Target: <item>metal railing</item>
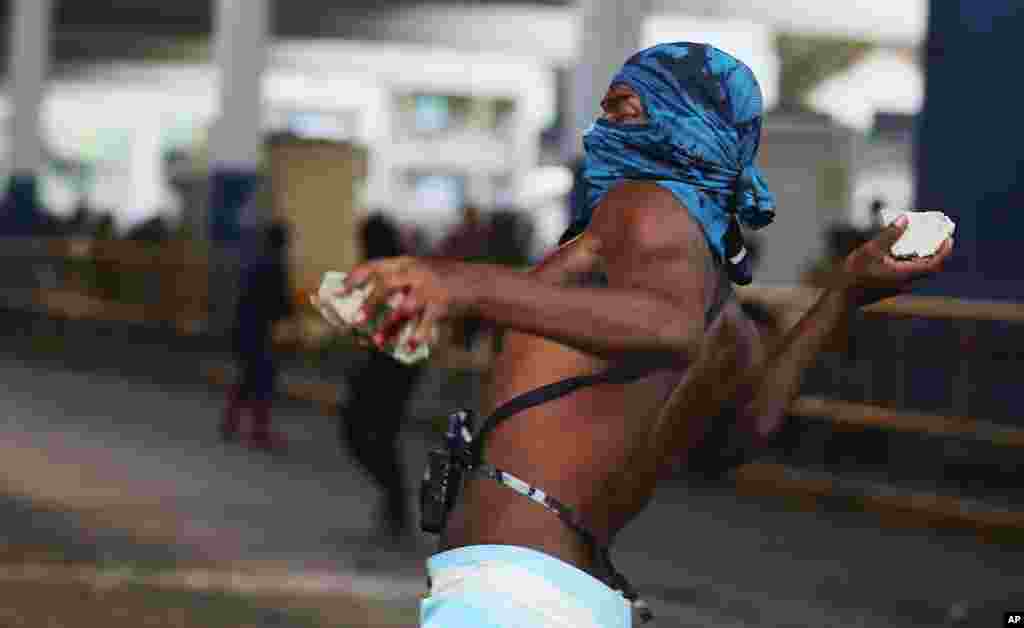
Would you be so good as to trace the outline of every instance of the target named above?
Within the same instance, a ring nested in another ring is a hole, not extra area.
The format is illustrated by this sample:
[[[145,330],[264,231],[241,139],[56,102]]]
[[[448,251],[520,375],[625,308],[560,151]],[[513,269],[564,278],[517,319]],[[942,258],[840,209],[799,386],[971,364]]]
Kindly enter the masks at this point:
[[[904,415],[890,422],[906,429],[948,433],[955,424],[963,432],[971,417],[981,416],[1018,427],[1019,416],[1011,409],[976,403],[981,390],[1008,370],[986,362],[984,352],[994,344],[1005,354],[1024,359],[1024,304],[910,296],[886,300],[869,308],[855,321],[844,350],[825,354],[817,369],[822,385],[806,387],[811,394],[794,405],[796,413],[820,412],[830,398],[846,403],[840,413],[848,423],[871,413],[849,406],[857,403],[875,408],[916,410],[935,415],[932,428],[926,416]],[[237,253],[212,249],[199,243],[177,239],[158,244],[130,241],[71,238],[1,238],[0,243],[0,301],[9,307],[33,309],[56,316],[169,325],[185,333],[226,327],[230,322],[238,265]],[[754,285],[739,289],[740,298],[758,302],[777,313],[785,326],[793,323],[815,300],[820,290],[807,286]],[[917,408],[904,394],[915,364],[945,363],[949,368],[948,407]],[[299,306],[290,344],[314,348],[330,333],[305,302],[305,293],[295,295]],[[926,318],[947,325],[940,342],[914,344],[918,335],[913,326]],[[985,331],[983,325],[1010,325],[1021,332]],[[974,431],[999,432],[976,421]],[[876,417],[859,420],[864,425],[881,420]],[[987,334],[989,342],[978,342]]]
[[[948,423],[948,417],[985,417],[1024,428],[1019,415],[1002,393],[990,391],[994,382],[1006,375],[1009,368],[1003,362],[1024,362],[1024,304],[1004,301],[986,301],[909,295],[889,299],[864,309],[854,321],[841,350],[823,355],[818,371],[827,373],[827,381],[811,388],[830,386],[833,390],[820,390],[817,394],[842,395],[845,400],[895,408],[910,408],[946,414],[938,423]],[[762,304],[777,313],[786,327],[792,324],[816,301],[820,289],[807,286],[773,286],[753,285],[739,290],[741,298]],[[944,367],[948,380],[943,390],[933,390],[923,402],[916,373]]]
[[[30,309],[66,318],[86,318],[173,326],[187,332],[207,328],[211,310],[210,287],[210,253],[201,246],[188,241],[176,240],[155,244],[132,241],[79,238],[2,238],[0,242],[0,301],[9,308]]]
[[[885,431],[977,441],[1002,449],[1024,447],[1024,425],[1006,394],[993,396],[994,404],[977,403],[980,389],[999,376],[1013,378],[1024,370],[988,359],[996,348],[1015,362],[1024,360],[1024,326],[1024,304],[908,296],[888,300],[868,308],[855,321],[846,344],[824,355],[810,375],[803,395],[791,406],[792,417],[826,421],[836,431],[881,429]],[[192,242],[176,241],[160,244],[105,240],[0,238],[0,299],[6,307],[32,309],[56,318],[83,318],[170,326],[182,333],[194,333],[225,325],[239,259],[229,251],[212,251]],[[1024,513],[964,507],[968,500],[936,495],[884,496],[864,491],[858,498],[862,506],[920,512],[930,522],[951,518],[960,526],[1017,530],[1024,526]],[[797,469],[764,463],[748,465],[736,473],[740,491],[751,490],[816,497],[854,491],[837,476],[804,478]],[[811,287],[755,285],[739,289],[740,299],[758,302],[778,314],[785,327],[795,322],[814,302],[820,290]],[[949,372],[941,387],[950,389],[945,407],[919,408],[904,393],[913,365],[945,363]],[[299,308],[291,346],[313,348],[331,333],[311,308]],[[336,396],[336,388],[313,384],[289,394],[329,407]],[[914,328],[924,320],[946,326],[939,337]],[[305,302],[306,294],[299,293],[296,301]]]

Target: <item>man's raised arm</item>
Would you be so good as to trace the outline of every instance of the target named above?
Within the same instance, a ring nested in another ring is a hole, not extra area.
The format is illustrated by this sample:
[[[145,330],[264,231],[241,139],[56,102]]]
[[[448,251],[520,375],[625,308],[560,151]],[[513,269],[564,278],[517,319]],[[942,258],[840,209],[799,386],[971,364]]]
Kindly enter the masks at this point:
[[[727,323],[722,338],[706,351],[687,380],[676,389],[663,409],[652,433],[650,443],[659,465],[665,465],[672,454],[690,445],[689,427],[693,417],[715,417],[732,404],[739,412],[763,426],[775,424],[798,394],[804,373],[857,308],[899,294],[916,279],[938,272],[952,251],[952,240],[948,240],[935,256],[907,262],[896,261],[888,253],[891,246],[901,235],[906,225],[905,220],[886,229],[877,237],[849,255],[836,277],[835,285],[824,292],[815,304],[787,334],[779,346],[771,350],[763,362],[745,371],[740,369],[734,338],[730,337],[736,330]]]

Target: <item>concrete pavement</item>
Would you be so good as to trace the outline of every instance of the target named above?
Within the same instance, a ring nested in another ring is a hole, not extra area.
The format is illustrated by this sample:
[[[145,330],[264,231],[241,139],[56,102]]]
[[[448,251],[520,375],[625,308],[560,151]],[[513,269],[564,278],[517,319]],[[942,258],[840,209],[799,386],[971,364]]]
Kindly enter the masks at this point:
[[[283,564],[291,568],[335,574],[356,592],[414,606],[423,581],[421,562],[430,545],[408,553],[375,551],[369,544],[375,495],[360,472],[339,450],[332,420],[301,404],[280,403],[275,416],[293,443],[287,457],[259,455],[217,443],[214,432],[223,397],[201,379],[202,361],[222,358],[137,343],[122,350],[121,364],[103,364],[102,356],[37,360],[21,349],[0,359],[0,479],[7,493],[35,503],[60,505],[82,513],[100,529],[117,529],[145,543],[173,545],[177,559],[253,564]],[[975,625],[970,609],[987,600],[1011,600],[1024,589],[1024,551],[980,544],[968,537],[913,531],[881,531],[866,513],[793,512],[780,500],[739,499],[727,486],[695,487],[678,483],[660,490],[651,509],[623,534],[616,551],[617,564],[651,600],[659,626],[939,626],[966,608],[969,625]],[[412,426],[403,437],[412,480],[424,461],[429,431]]]

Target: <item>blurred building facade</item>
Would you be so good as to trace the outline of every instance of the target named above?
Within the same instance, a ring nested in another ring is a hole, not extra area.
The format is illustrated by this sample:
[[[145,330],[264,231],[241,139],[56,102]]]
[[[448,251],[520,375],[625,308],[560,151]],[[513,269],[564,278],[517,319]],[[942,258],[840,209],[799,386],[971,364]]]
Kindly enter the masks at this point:
[[[913,187],[908,136],[872,134],[864,123],[880,111],[911,115],[920,105],[912,88],[901,95],[872,83],[881,74],[919,76],[915,61],[906,56],[923,38],[923,0],[897,0],[867,11],[848,6],[842,19],[808,1],[778,6],[746,0],[686,3],[668,0],[560,3],[327,5],[319,2],[287,10],[278,1],[269,3],[265,65],[259,82],[261,131],[366,147],[366,176],[356,183],[357,210],[383,209],[440,233],[456,219],[459,206],[521,207],[544,219],[541,240],[549,244],[564,222],[565,169],[579,149],[578,132],[591,120],[610,77],[630,51],[664,40],[706,40],[748,62],[759,76],[769,110],[778,101],[780,61],[775,38],[784,31],[864,37],[879,44],[875,54],[820,86],[806,104],[829,118],[782,110],[769,112],[764,165],[780,198],[780,225],[764,231],[765,278],[794,281],[816,255],[821,233],[835,222],[856,222],[881,187],[889,190],[889,205],[902,205],[901,191]],[[116,212],[125,227],[159,213],[190,216],[197,229],[205,224],[205,179],[217,160],[210,136],[224,104],[221,55],[213,62],[126,62],[63,66],[50,79],[40,115],[46,153],[40,185],[43,204],[68,215],[81,201]],[[0,114],[12,121],[12,94],[0,92]],[[852,117],[835,105],[871,101]],[[9,141],[0,133],[0,155],[10,156]],[[798,226],[814,224],[818,237]],[[788,257],[803,248],[806,260]]]
[[[924,67],[915,48],[906,46],[877,47],[861,57],[848,68],[830,77],[812,89],[807,98],[808,105],[816,111],[826,113],[857,134],[854,162],[853,198],[848,223],[859,228],[867,228],[871,222],[870,206],[877,201],[893,209],[906,209],[914,206],[913,192],[915,185],[914,150],[915,123],[924,101]]]
[[[758,241],[760,253],[757,274],[757,281],[791,283],[799,282],[806,271],[826,253],[826,244],[823,235],[829,228],[848,222],[853,205],[853,185],[855,180],[856,152],[861,138],[857,132],[836,122],[827,115],[803,109],[780,108],[771,112],[765,119],[760,159],[763,173],[778,201],[778,211],[774,223],[753,235]]]
[[[432,224],[454,219],[459,206],[466,201],[489,206],[501,201],[516,202],[529,172],[537,166],[540,132],[554,114],[554,88],[550,73],[532,60],[407,46],[351,42],[280,42],[270,47],[268,67],[262,82],[264,133],[290,133],[302,138],[357,142],[370,148],[369,170],[363,183],[363,206],[393,208],[405,219]],[[69,215],[84,193],[93,206],[119,208],[121,221],[131,225],[160,210],[180,215],[186,208],[169,179],[165,161],[174,154],[204,165],[210,129],[219,115],[218,72],[212,64],[106,64],[90,67],[51,82],[42,113],[44,141],[54,159],[83,164],[89,171],[89,181],[77,184],[52,166],[44,170],[42,198],[56,212]],[[0,133],[0,155],[10,154],[10,142]],[[0,112],[9,111],[6,95],[0,95]]]

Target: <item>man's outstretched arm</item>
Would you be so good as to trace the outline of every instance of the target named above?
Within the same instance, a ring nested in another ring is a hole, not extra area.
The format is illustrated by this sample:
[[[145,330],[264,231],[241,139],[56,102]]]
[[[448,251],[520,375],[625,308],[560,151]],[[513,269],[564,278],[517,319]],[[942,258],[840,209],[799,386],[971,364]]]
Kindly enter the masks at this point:
[[[646,188],[639,194],[635,188],[626,188],[627,194],[610,193],[579,242],[567,244],[549,264],[526,274],[502,266],[404,258],[397,258],[361,265],[350,274],[351,285],[371,279],[376,287],[367,304],[370,310],[396,292],[406,291],[405,299],[382,336],[382,341],[406,319],[420,319],[416,340],[428,339],[435,324],[449,317],[468,315],[481,317],[505,328],[546,337],[587,352],[610,358],[633,352],[655,354],[672,361],[689,359],[696,354],[703,336],[707,273],[710,256],[699,227],[668,193]],[[621,287],[598,288],[564,285],[563,277],[597,268],[600,262],[612,272],[628,269],[630,279]]]
[[[510,273],[503,267],[478,265],[463,270],[473,280],[470,291],[475,297],[467,308],[470,313],[511,329],[548,338],[601,357],[614,358],[626,353],[641,352],[662,354],[666,357],[689,359],[696,353],[702,335],[703,319],[699,313],[689,315],[669,298],[647,290],[568,286],[544,282],[526,275]]]
[[[546,283],[557,285],[578,285],[587,281],[600,268],[600,260],[596,253],[593,237],[589,234],[581,234],[549,253],[539,262],[526,271],[529,276]],[[484,337],[477,342],[472,350],[468,351],[452,344],[450,338],[446,338],[450,333],[450,329],[441,329],[440,353],[438,357],[464,368],[471,368],[475,370],[484,370],[491,362],[494,356],[493,330],[489,325]]]
[[[887,254],[891,246],[901,235],[905,226],[904,222],[884,231],[875,239],[850,254],[836,278],[835,285],[824,292],[816,303],[769,353],[764,361],[747,370],[739,368],[735,337],[736,329],[727,323],[718,342],[708,347],[688,379],[676,389],[663,409],[652,433],[650,443],[659,465],[664,465],[671,455],[690,445],[693,441],[689,429],[694,417],[714,417],[730,406],[757,422],[764,430],[777,422],[799,392],[804,373],[840,329],[844,328],[857,308],[900,293],[915,279],[938,272],[952,250],[952,241],[947,241],[934,257],[908,262],[898,262]]]

